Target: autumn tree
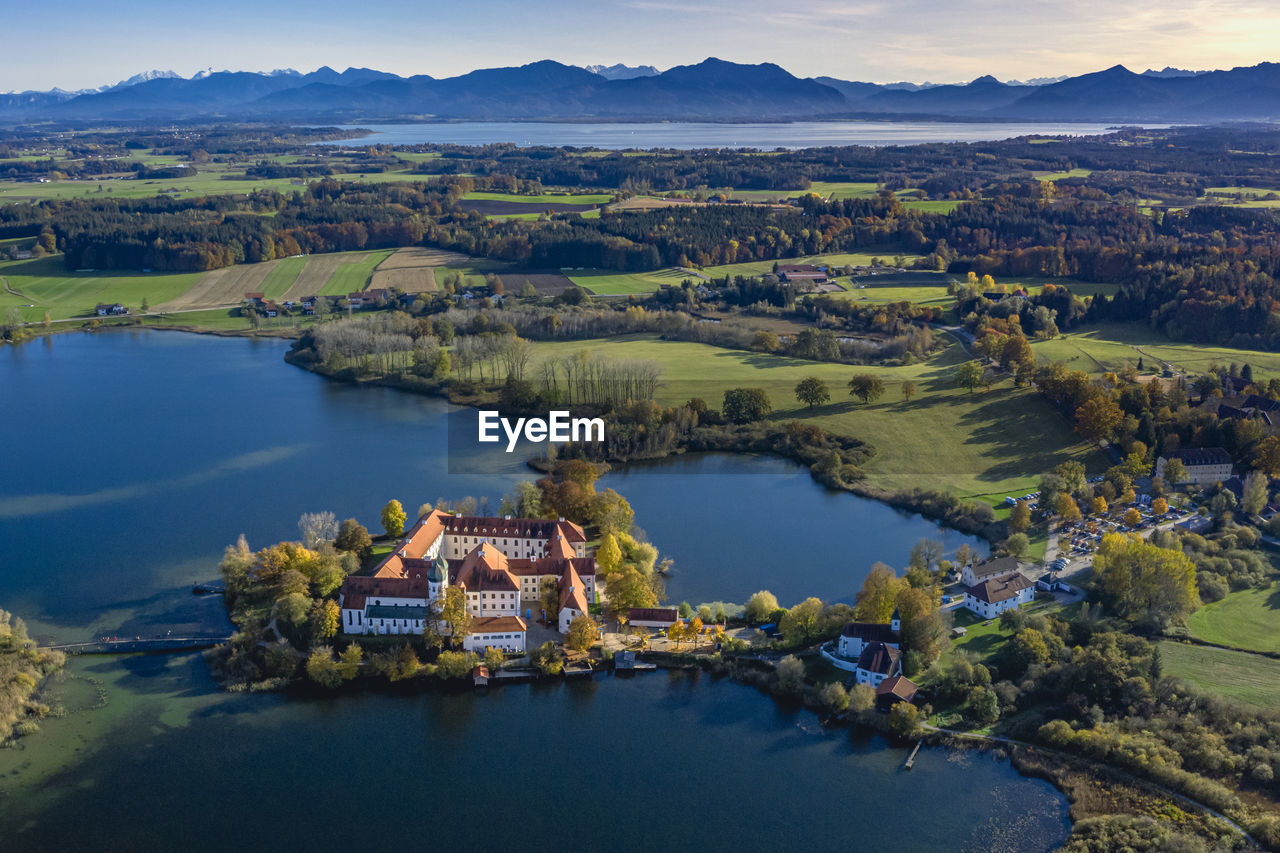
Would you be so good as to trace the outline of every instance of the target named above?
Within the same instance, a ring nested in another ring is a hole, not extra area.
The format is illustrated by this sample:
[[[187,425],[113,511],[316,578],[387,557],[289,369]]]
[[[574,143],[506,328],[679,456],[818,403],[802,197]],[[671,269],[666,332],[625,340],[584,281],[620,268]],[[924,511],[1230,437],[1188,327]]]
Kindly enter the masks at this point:
[[[850,395],[859,398],[865,404],[875,400],[882,396],[885,390],[884,382],[877,376],[870,374],[857,374],[850,379],[848,383]]]
[[[444,599],[441,609],[440,616],[450,638],[456,643],[460,643],[469,634],[473,617],[468,610],[465,591],[461,587],[455,586],[448,586],[445,591]]]
[[[570,622],[565,638],[565,646],[575,651],[584,652],[590,648],[597,638],[598,630],[596,623],[591,617],[583,613],[579,613]]]
[[[921,668],[926,668],[936,660],[946,646],[948,629],[932,596],[924,590],[909,587],[900,591],[895,601],[901,623],[900,634],[904,650],[916,652],[919,656]]]
[[[901,738],[913,738],[919,734],[920,718],[919,710],[912,704],[904,702],[897,702],[890,709],[888,717],[888,724],[891,732]]]
[[[1131,507],[1126,510],[1123,516],[1123,520],[1125,524],[1131,527],[1136,527],[1141,523],[1142,519],[1141,513],[1138,509]]]
[[[911,380],[903,380],[901,384],[901,393],[904,402],[910,402],[917,392],[917,386],[915,382]]]
[[[769,619],[773,613],[779,609],[779,603],[776,597],[770,592],[764,589],[752,595],[747,602],[744,608],[744,617],[749,624],[759,624]]]
[[[321,645],[314,648],[308,658],[305,667],[308,677],[314,682],[324,687],[332,689],[341,685],[343,679],[338,665],[333,656],[333,649],[327,645]]]
[[[1124,417],[1123,411],[1116,402],[1108,396],[1096,395],[1083,403],[1076,409],[1075,416],[1076,421],[1075,430],[1090,442],[1097,443],[1112,436]]]
[[[350,681],[358,676],[363,659],[363,650],[360,644],[352,642],[339,656],[338,670],[343,681]]]
[[[783,615],[777,627],[788,645],[808,645],[818,633],[819,620],[823,607],[823,602],[815,597],[810,597],[791,608]]]
[[[366,559],[369,555],[372,547],[372,539],[367,529],[354,518],[349,518],[340,523],[338,533],[333,543],[336,549],[353,553],[362,559]]]
[[[1185,466],[1181,460],[1176,458],[1166,459],[1166,463],[1163,473],[1163,478],[1165,482],[1175,487],[1188,479],[1188,477]],[[1277,464],[1280,465],[1280,441],[1276,443],[1277,454]]]
[[[875,704],[875,689],[866,684],[855,684],[848,692],[849,700],[848,710],[856,714],[870,710]]]
[[[1261,512],[1268,502],[1269,494],[1269,477],[1260,470],[1250,471],[1245,478],[1241,506],[1245,513],[1249,515],[1256,515]]]
[[[805,377],[795,387],[795,394],[798,401],[804,403],[811,409],[830,400],[830,392],[825,382],[817,377]]]
[[[603,536],[595,555],[596,564],[602,575],[607,576],[617,571],[621,567],[622,555],[616,537],[610,533]]]
[[[1101,494],[1092,499],[1090,506],[1090,514],[1099,516],[1104,515],[1108,512],[1109,508],[1107,501]]]
[[[399,501],[392,498],[383,508],[381,514],[381,519],[385,532],[389,537],[396,538],[403,534],[407,515]]]
[[[854,619],[861,622],[881,624],[889,622],[899,594],[907,584],[906,580],[897,576],[891,567],[881,562],[877,562],[872,567],[855,599]]]
[[[1107,603],[1118,614],[1132,621],[1143,621],[1159,624],[1179,621],[1201,604],[1197,591],[1196,570],[1190,558],[1180,550],[1161,548],[1135,535],[1106,534],[1095,555],[1093,572]]]
[[[724,391],[722,411],[724,418],[732,423],[743,424],[761,420],[773,410],[767,392],[759,388],[736,388]]]
[[[1070,523],[1081,521],[1082,514],[1074,498],[1070,494],[1064,493],[1060,493],[1055,508],[1056,513],[1063,522]]]
[[[1010,517],[1008,522],[1010,530],[1016,533],[1024,532],[1030,526],[1031,518],[1031,514],[1030,509],[1026,501],[1019,500],[1015,504],[1010,513]]]
[[[1151,507],[1153,512],[1159,515],[1162,515],[1168,512],[1169,508],[1167,500],[1161,496],[1153,500]]]
[[[791,695],[797,695],[803,690],[805,669],[803,661],[793,655],[787,655],[780,660],[776,668],[777,684],[779,692]]]

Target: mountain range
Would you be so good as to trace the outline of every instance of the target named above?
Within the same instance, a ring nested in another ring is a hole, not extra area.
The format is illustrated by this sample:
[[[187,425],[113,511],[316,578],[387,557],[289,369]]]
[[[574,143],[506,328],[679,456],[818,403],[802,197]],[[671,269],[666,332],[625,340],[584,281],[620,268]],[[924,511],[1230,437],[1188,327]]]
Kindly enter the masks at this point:
[[[661,72],[650,66],[569,66],[549,59],[517,67],[482,69],[455,77],[405,76],[364,68],[322,68],[306,74],[288,68],[271,72],[207,71],[186,79],[171,72],[148,72],[99,90],[0,93],[0,122],[202,121],[229,120],[356,122],[444,119],[463,120],[599,119],[666,120],[776,120],[853,117],[1136,122],[1205,122],[1280,120],[1280,65],[1273,63],[1215,71],[1187,71],[1171,68],[1135,73],[1119,65],[1083,76],[1003,82],[986,75],[965,84],[879,84],[826,77],[798,78],[773,63],[739,64],[712,58],[695,65],[677,66]]]

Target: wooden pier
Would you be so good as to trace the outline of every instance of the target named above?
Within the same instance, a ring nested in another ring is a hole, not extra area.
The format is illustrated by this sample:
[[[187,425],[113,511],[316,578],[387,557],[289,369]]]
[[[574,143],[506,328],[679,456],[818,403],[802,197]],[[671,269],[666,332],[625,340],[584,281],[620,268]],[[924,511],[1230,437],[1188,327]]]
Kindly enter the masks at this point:
[[[917,743],[907,759],[904,766],[906,770],[912,769],[917,755],[924,741],[921,738]]]
[[[111,637],[88,642],[47,645],[43,648],[60,650],[68,654],[108,654],[149,653],[164,653],[196,650],[209,648],[231,640],[230,636],[208,637],[165,637],[147,638],[138,637],[130,638]]]

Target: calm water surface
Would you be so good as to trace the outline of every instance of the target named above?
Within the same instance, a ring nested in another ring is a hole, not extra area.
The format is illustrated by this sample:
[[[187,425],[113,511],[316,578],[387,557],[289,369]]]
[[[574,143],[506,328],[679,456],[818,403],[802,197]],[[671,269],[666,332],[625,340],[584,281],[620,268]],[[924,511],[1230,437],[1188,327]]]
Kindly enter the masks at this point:
[[[976,142],[1000,140],[1027,135],[1094,135],[1108,132],[1114,126],[1100,123],[1074,123],[813,121],[784,123],[724,123],[698,122],[642,123],[476,122],[364,125],[359,127],[373,131],[370,135],[339,141],[338,145],[357,146],[373,144],[410,145],[428,143],[470,145],[513,143],[519,146],[572,146],[604,149],[783,148],[791,149],[848,145],[887,146],[942,142]]]
[[[909,775],[899,769],[905,753],[877,738],[821,729],[809,713],[785,709],[747,687],[681,675],[496,689],[484,694],[359,695],[320,700],[218,692],[198,655],[79,658],[46,698],[72,712],[0,756],[0,834],[6,850],[329,849],[338,835],[393,844],[477,850],[557,836],[571,814],[577,834],[607,811],[609,830],[589,837],[623,850],[651,849],[656,825],[667,847],[714,843],[756,849],[797,842],[814,849],[847,849],[849,832],[879,846],[935,850],[989,849],[991,831],[1005,850],[1049,850],[1067,834],[1065,801],[1042,782],[1020,778],[1007,764],[979,755],[929,750]],[[242,530],[256,546],[295,535],[298,514],[323,509],[373,522],[387,497],[399,497],[409,509],[442,496],[498,496],[527,473],[517,455],[491,454],[450,475],[441,454],[450,420],[469,416],[430,398],[333,384],[284,364],[280,342],[129,331],[60,335],[0,352],[0,606],[26,617],[38,636],[65,638],[227,629],[218,599],[192,597],[188,584],[215,576],[219,550]],[[705,456],[634,468],[606,478],[632,501],[643,528],[676,563],[673,598],[740,600],[765,585],[787,602],[809,594],[848,599],[875,558],[898,562],[916,535],[941,535],[933,523],[846,495],[827,493],[794,466],[768,459]],[[928,803],[907,828],[887,816]]]

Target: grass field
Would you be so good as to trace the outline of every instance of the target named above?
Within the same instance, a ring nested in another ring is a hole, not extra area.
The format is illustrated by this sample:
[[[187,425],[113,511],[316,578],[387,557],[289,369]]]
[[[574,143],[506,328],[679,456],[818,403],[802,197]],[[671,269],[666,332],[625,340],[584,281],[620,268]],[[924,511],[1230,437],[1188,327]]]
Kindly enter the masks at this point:
[[[1264,652],[1280,652],[1280,584],[1274,584],[1266,589],[1249,589],[1231,593],[1219,601],[1209,604],[1194,612],[1188,620],[1188,627],[1192,635],[1211,643]]]
[[[1039,180],[1050,181],[1057,181],[1072,178],[1080,178],[1087,177],[1092,174],[1092,169],[1076,168],[1068,171],[1050,172],[1040,172],[1034,173]]]
[[[25,322],[39,322],[47,310],[52,321],[91,316],[95,304],[120,302],[136,313],[145,297],[152,312],[192,314],[193,322],[214,316],[208,309],[239,304],[245,292],[263,291],[269,299],[297,299],[318,293],[343,294],[366,287],[375,266],[392,253],[388,250],[313,255],[223,268],[202,273],[71,272],[65,269],[61,255],[26,261],[0,263],[0,275],[19,296],[0,288],[0,311],[17,307]],[[464,257],[442,252],[442,257]]]
[[[1081,444],[1058,414],[1048,404],[1025,389],[1013,389],[1005,383],[989,392],[970,394],[951,385],[949,372],[967,356],[954,344],[926,362],[903,367],[859,367],[812,362],[691,343],[660,341],[646,335],[595,341],[538,343],[538,355],[547,356],[597,349],[615,358],[651,359],[662,365],[661,403],[676,404],[697,396],[718,408],[725,388],[762,387],[770,395],[776,420],[803,419],[835,432],[868,440],[878,451],[866,469],[871,482],[891,488],[942,488],[964,496],[1021,493],[1034,486],[1040,474],[1067,458],[1079,458],[1095,471],[1106,467],[1101,457]],[[874,373],[886,383],[886,394],[867,406],[850,399],[845,388],[849,377],[858,372]],[[822,378],[831,390],[833,402],[810,410],[795,401],[794,385],[807,375]],[[917,382],[918,394],[909,404],[901,401],[900,384],[905,378]]]
[[[613,200],[613,195],[606,193],[584,194],[558,193],[546,193],[534,195],[523,195],[494,192],[474,191],[461,196],[465,200],[479,201],[481,200],[536,204],[558,203],[563,204],[607,204]]]
[[[309,260],[307,257],[294,257],[284,259],[274,262],[274,266],[262,282],[262,290],[268,299],[276,300],[280,298],[291,289]]]
[[[336,268],[331,276],[320,290],[320,295],[343,295],[365,289],[378,265],[392,254],[393,250],[380,250],[367,253],[362,257],[341,263]]]
[[[136,310],[144,298],[153,306],[177,297],[193,286],[200,277],[201,273],[159,274],[128,274],[118,275],[94,272],[74,272],[66,270],[61,256],[51,256],[43,259],[0,263],[0,277],[24,296],[16,296],[0,288],[0,312],[17,307],[26,323],[42,320],[47,310],[52,320],[57,320],[89,315],[96,304],[102,302],[119,302]]]
[[[1274,709],[1280,701],[1280,661],[1246,653],[1173,642],[1159,643],[1163,675],[1181,678],[1193,683],[1209,693],[1230,697],[1259,708]]]
[[[605,270],[584,270],[566,269],[562,271],[573,283],[598,295],[616,295],[647,294],[655,291],[663,284],[678,286],[686,279],[697,278],[676,269],[665,269],[652,272],[638,273],[621,273]]]
[[[771,272],[776,264],[801,264],[847,266],[869,266],[874,258],[879,258],[884,264],[892,264],[897,257],[902,257],[907,264],[917,259],[918,255],[887,250],[883,252],[871,253],[838,253],[782,259],[778,261],[754,261],[707,267],[702,270],[707,275],[717,277],[728,275],[756,276]]]
[[[1045,341],[1037,341],[1032,344],[1037,360],[1063,361],[1074,369],[1095,373],[1121,369],[1127,364],[1135,365],[1141,356],[1147,369],[1158,369],[1160,364],[1166,362],[1181,370],[1193,373],[1203,373],[1213,364],[1246,363],[1269,376],[1280,375],[1280,354],[1195,344],[1177,343],[1139,324],[1101,324]]]

